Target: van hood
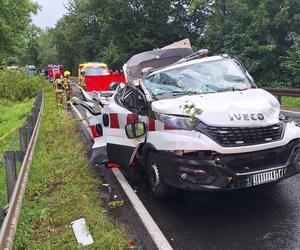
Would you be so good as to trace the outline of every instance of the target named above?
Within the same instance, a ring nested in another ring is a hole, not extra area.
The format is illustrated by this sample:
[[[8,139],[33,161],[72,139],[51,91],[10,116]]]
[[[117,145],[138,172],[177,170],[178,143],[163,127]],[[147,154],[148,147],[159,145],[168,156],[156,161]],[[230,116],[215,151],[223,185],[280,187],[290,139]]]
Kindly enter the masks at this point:
[[[159,100],[152,102],[152,111],[162,114],[177,115],[188,115],[183,108],[185,104],[189,105],[193,104],[196,108],[201,109],[202,113],[195,114],[195,117],[207,125],[233,127],[256,127],[272,125],[279,122],[280,105],[275,97],[263,89],[247,89],[249,90],[212,93],[197,95],[187,95],[170,99]]]

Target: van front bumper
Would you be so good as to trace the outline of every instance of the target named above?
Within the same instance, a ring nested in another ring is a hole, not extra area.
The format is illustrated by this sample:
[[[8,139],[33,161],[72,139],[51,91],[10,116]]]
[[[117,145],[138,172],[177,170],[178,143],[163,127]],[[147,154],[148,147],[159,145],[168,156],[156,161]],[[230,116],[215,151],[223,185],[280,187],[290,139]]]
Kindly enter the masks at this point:
[[[175,154],[171,152],[162,151],[158,151],[156,156],[159,164],[162,175],[166,183],[177,188],[187,190],[222,190],[239,189],[276,181],[292,176],[300,172],[300,160],[299,156],[300,152],[299,139],[295,139],[288,143],[287,145],[270,149],[247,153],[233,154],[228,155],[210,151],[201,151],[185,154],[181,156]]]

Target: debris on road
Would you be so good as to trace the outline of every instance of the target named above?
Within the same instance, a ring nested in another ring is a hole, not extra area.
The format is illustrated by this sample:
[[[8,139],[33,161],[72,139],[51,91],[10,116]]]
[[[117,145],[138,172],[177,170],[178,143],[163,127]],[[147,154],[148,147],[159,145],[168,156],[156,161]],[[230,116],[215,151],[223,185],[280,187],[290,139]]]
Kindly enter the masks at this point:
[[[134,240],[131,239],[127,241],[128,243],[128,245],[133,246],[134,244]]]
[[[117,201],[112,201],[108,203],[111,208],[118,208],[123,206],[124,205],[124,201],[122,200],[115,200]]]
[[[83,246],[87,246],[93,244],[94,242],[90,233],[88,227],[84,218],[82,218],[71,222],[71,223],[73,231],[75,235],[77,241],[79,245]]]

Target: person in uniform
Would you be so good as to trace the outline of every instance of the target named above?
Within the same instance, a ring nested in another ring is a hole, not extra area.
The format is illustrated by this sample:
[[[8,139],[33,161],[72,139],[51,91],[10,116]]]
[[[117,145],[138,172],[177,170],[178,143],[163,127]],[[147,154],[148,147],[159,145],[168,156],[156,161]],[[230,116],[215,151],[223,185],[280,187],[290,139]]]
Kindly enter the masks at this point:
[[[56,72],[55,75],[54,83],[56,98],[56,104],[62,104],[63,98],[63,93],[64,89],[62,80],[61,76],[59,72]]]
[[[68,102],[70,99],[73,95],[71,87],[70,74],[70,72],[69,71],[65,71],[64,73],[64,77],[63,84],[64,89],[67,100]]]

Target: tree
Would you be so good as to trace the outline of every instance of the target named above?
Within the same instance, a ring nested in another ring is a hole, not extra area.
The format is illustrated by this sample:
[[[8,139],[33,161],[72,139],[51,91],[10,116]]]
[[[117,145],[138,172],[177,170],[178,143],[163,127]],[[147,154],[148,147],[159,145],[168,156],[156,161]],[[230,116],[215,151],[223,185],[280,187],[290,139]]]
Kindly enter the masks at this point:
[[[292,45],[292,41],[288,39],[288,35],[292,32],[299,34],[300,26],[299,18],[300,8],[300,2],[297,0],[238,0],[216,1],[194,0],[192,4],[192,8],[206,8],[209,16],[205,31],[198,41],[198,45],[211,48],[212,53],[227,53],[233,56],[240,58],[258,81],[265,85],[280,83],[288,84],[288,73],[281,63],[281,58],[286,56],[289,49]]]
[[[134,54],[147,50],[158,48],[183,38],[189,37],[192,41],[196,41],[201,32],[201,28],[204,24],[204,20],[199,10],[189,10],[190,0],[181,0],[177,1],[167,0],[158,1],[140,0],[74,0],[70,2],[68,7],[69,13],[62,18],[56,25],[54,33],[54,41],[57,53],[59,58],[64,64],[74,68],[79,63],[86,61],[102,61],[108,63],[111,68],[119,68]]]
[[[57,63],[57,59],[58,55],[55,45],[54,34],[54,29],[51,29],[51,28],[42,32],[38,40],[38,52],[39,50],[38,61],[39,61],[41,66],[44,67],[49,64],[53,64]]]
[[[300,88],[300,34],[294,33],[294,32],[289,34],[288,39],[288,40],[292,42],[292,46],[287,50],[287,55],[281,58],[282,59],[281,63],[281,67],[288,73],[284,75],[286,75],[287,79],[286,80],[294,87]]]
[[[20,60],[22,64],[29,64],[40,65],[39,52],[39,46],[38,41],[41,34],[41,29],[33,24],[31,24],[27,29],[26,33],[24,35],[24,39],[25,39],[22,53],[20,57]]]
[[[29,26],[31,22],[31,14],[37,13],[38,6],[36,3],[30,0],[1,0],[0,5],[0,58],[6,58],[9,56],[20,56],[24,51],[23,49],[26,45],[26,41],[25,37],[26,35],[26,31]]]

